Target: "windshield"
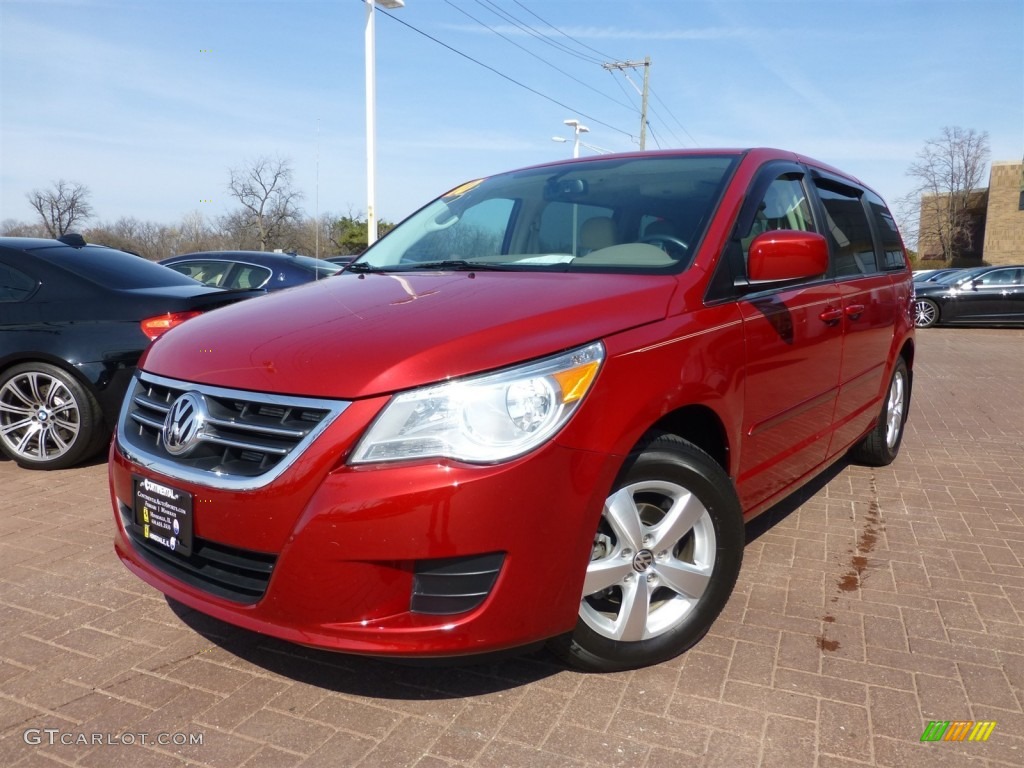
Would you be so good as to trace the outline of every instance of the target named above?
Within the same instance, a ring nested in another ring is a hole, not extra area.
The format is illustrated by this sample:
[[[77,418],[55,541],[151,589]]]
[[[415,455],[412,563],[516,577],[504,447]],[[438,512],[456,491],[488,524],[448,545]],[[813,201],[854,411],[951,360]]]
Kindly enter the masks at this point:
[[[689,156],[619,157],[535,168],[469,182],[440,197],[398,225],[351,266],[349,271],[439,269],[471,269],[642,272],[675,272],[688,267],[739,155]]]

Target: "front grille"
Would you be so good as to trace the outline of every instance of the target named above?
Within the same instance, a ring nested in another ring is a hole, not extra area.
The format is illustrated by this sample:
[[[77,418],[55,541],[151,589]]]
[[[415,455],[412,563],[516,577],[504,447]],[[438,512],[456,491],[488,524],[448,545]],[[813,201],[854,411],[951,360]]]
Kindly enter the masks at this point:
[[[139,372],[123,406],[118,428],[119,444],[130,458],[145,466],[170,476],[213,487],[246,490],[266,485],[282,473],[320,432],[348,406],[347,402],[267,394],[200,385]],[[205,413],[203,431],[193,448],[175,456],[167,450],[162,437],[164,422],[174,402],[188,391],[201,396]]]
[[[194,537],[192,543],[192,553],[187,557],[171,552],[143,537],[142,532],[132,519],[131,511],[126,505],[120,505],[122,518],[131,543],[139,555],[153,567],[183,582],[225,599],[244,604],[252,604],[260,600],[266,591],[277,557],[276,555],[241,549]]]
[[[493,588],[504,560],[504,553],[491,553],[483,555],[418,561],[415,566],[413,589],[410,606],[411,612],[438,615],[456,614],[472,610],[482,604]]]

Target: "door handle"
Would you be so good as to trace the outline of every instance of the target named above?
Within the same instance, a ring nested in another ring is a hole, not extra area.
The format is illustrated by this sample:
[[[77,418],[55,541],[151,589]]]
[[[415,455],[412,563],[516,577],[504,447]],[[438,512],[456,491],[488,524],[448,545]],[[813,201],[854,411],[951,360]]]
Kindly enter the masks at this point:
[[[862,304],[852,304],[844,308],[846,316],[853,320],[858,319],[865,310],[865,306]]]
[[[843,311],[839,308],[829,307],[819,314],[819,319],[827,324],[835,324],[843,317]]]

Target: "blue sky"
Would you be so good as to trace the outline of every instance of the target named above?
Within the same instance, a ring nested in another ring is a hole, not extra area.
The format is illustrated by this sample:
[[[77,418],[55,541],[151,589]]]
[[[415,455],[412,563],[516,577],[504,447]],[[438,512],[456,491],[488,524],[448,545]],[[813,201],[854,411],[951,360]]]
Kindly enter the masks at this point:
[[[638,149],[639,98],[629,80],[602,68],[601,61],[652,59],[649,147],[776,146],[799,151],[855,174],[893,202],[912,186],[905,171],[922,145],[948,124],[989,132],[994,160],[1020,160],[1024,151],[1024,2],[1020,0],[530,0],[407,0],[405,8],[377,17],[378,215],[395,222],[444,190],[470,178],[570,156],[571,144],[552,142],[552,135],[571,136],[562,120],[576,117],[591,129],[583,141],[618,152]],[[262,154],[290,158],[306,212],[365,213],[364,4],[359,0],[0,0],[0,219],[34,219],[25,194],[61,178],[87,184],[98,221],[112,221],[124,215],[172,224],[196,209],[212,217],[234,208],[226,192],[228,169]],[[494,9],[526,23],[577,54],[573,56],[522,31]],[[471,57],[535,91],[520,87],[464,57]],[[457,54],[413,30],[410,26],[463,53]]]

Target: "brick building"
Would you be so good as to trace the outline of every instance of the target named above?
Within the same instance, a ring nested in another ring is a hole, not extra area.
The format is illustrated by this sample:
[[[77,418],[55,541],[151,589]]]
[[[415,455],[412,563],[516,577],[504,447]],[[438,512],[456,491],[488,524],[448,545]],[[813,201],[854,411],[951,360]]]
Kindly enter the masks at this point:
[[[967,206],[971,236],[971,243],[955,266],[969,266],[985,262],[992,265],[1024,263],[1024,162],[998,161],[991,164],[989,187],[975,191],[970,195]],[[942,262],[942,250],[939,244],[925,234],[933,229],[935,207],[926,197],[921,204],[920,239],[917,247],[921,260],[935,266]]]
[[[1024,263],[1024,164],[1011,162],[994,162],[991,169],[988,195],[983,252],[982,258],[991,264]]]

